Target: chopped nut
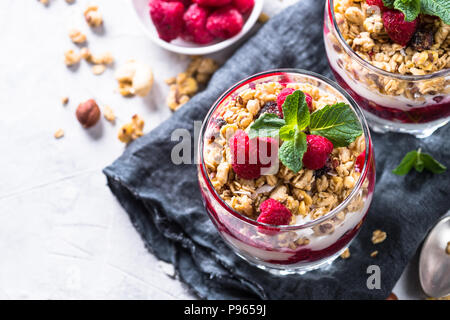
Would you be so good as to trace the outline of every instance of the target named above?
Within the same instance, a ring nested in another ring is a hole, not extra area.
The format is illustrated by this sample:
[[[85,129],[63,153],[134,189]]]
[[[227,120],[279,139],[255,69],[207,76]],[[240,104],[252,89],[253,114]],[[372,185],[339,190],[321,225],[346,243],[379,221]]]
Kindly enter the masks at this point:
[[[69,36],[72,41],[73,42],[77,44],[83,43],[86,42],[87,38],[85,34],[83,34],[80,30],[76,29],[71,29],[69,32]]]
[[[100,110],[97,104],[94,99],[90,99],[80,104],[78,107],[76,111],[76,116],[78,120],[82,125],[85,128],[89,128],[93,126],[97,123],[100,118]]]
[[[378,251],[374,251],[369,255],[373,258],[376,257],[378,255]]]
[[[450,241],[448,242],[447,243],[446,250],[445,251],[447,255],[450,255]]]
[[[61,100],[61,101],[63,105],[67,105],[69,101],[69,98],[67,97],[63,97]]]
[[[132,118],[131,122],[124,125],[119,131],[118,137],[120,141],[127,144],[142,136],[143,134],[144,121],[139,115],[135,114]]]
[[[266,23],[270,18],[270,16],[263,12],[264,13],[261,13],[258,19],[258,22],[261,23]]]
[[[114,113],[113,109],[108,106],[105,106],[103,109],[103,114],[105,119],[110,122],[113,123],[115,122],[116,117]]]
[[[64,132],[63,129],[59,129],[54,133],[54,137],[57,139],[59,139],[63,137],[64,136]]]
[[[375,230],[373,233],[372,237],[371,241],[372,239],[373,244],[377,244],[383,242],[387,237],[387,233],[380,230]]]
[[[350,257],[350,253],[349,248],[347,248],[341,253],[340,257],[343,259],[348,259]]]
[[[119,84],[119,92],[124,96],[135,95],[135,94],[143,97],[147,95],[151,89],[153,82],[153,73],[151,68],[145,64],[132,60],[130,60],[115,72],[115,77]]]
[[[106,69],[106,66],[102,64],[98,64],[100,65],[95,65],[92,67],[92,71],[94,75],[99,75],[103,73]]]
[[[98,55],[92,54],[89,57],[88,61],[95,64],[100,64],[109,65],[113,63],[114,61],[114,59],[111,53],[110,52],[106,52]]]
[[[99,27],[103,22],[102,16],[98,9],[98,5],[89,5],[84,12],[84,16],[87,23],[92,27]]]
[[[90,60],[91,58],[91,53],[89,49],[90,48],[84,47],[80,50],[80,55],[82,59],[86,60]]]
[[[76,53],[74,50],[70,49],[71,50],[67,50],[64,54],[65,58],[65,62],[66,66],[72,66],[77,64],[80,62],[81,58],[80,54]]]

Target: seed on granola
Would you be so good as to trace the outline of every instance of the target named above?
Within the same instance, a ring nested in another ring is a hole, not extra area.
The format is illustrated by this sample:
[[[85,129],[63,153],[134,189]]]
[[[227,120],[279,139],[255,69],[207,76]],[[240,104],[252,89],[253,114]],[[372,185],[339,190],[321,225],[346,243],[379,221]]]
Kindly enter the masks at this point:
[[[428,50],[433,46],[434,42],[434,38],[433,31],[422,28],[418,30],[417,30],[415,34],[413,36],[411,40],[410,45],[414,50],[421,51]]]
[[[349,248],[347,248],[341,253],[340,257],[343,259],[348,259],[350,256],[350,252]]]
[[[369,255],[373,258],[376,257],[378,255],[378,251],[374,251]]]
[[[256,116],[256,119],[260,117],[263,113],[270,113],[275,114],[279,117],[281,118],[282,116],[278,108],[277,102],[273,101],[268,101],[270,102],[265,103],[261,109],[259,111]]]
[[[373,244],[377,244],[383,242],[387,237],[387,236],[386,232],[384,232],[378,229],[373,232],[372,239],[371,239]]]

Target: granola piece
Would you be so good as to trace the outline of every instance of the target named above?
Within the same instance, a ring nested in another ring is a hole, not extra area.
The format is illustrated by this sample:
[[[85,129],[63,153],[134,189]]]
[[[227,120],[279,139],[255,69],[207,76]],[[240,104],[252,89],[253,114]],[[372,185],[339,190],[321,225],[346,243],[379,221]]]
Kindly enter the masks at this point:
[[[138,95],[142,97],[146,96],[150,91],[153,85],[153,73],[151,68],[145,64],[138,62],[134,60],[130,60],[115,72],[115,77],[118,82],[119,86],[119,92],[124,96]]]
[[[132,116],[132,121],[122,126],[118,134],[118,139],[122,142],[127,144],[135,140],[143,135],[144,120],[138,115],[136,114]]]
[[[90,5],[85,9],[84,14],[84,16],[86,21],[90,27],[98,27],[102,25],[103,24],[103,20],[102,15],[99,11],[99,9],[97,5]]]
[[[347,259],[350,258],[350,252],[349,248],[347,248],[341,253],[340,257],[343,259]]]
[[[67,4],[68,2],[68,4],[72,4],[76,1],[74,0],[65,0]]]
[[[49,0],[39,0],[40,3],[46,6],[48,6],[49,2]]]
[[[384,232],[378,229],[373,232],[372,239],[371,239],[373,244],[377,244],[383,242],[387,237],[387,236],[386,232]]]
[[[63,137],[64,135],[64,131],[63,129],[59,129],[54,133],[54,137],[57,139],[59,139]]]
[[[94,64],[98,64],[111,65],[114,61],[114,59],[111,53],[109,52],[105,52],[101,54],[90,54],[87,60],[92,63]]]
[[[63,105],[67,105],[69,101],[69,97],[65,96],[67,97],[63,97],[61,100],[61,102]]]
[[[194,78],[190,77],[185,73],[181,73],[177,76],[176,83],[178,87],[178,92],[181,96],[185,95],[190,96],[194,95],[198,90],[198,86],[197,82]]]
[[[378,255],[378,251],[376,250],[374,251],[370,254],[371,257],[374,258]]]
[[[79,63],[81,59],[81,55],[73,50],[71,48],[64,53],[65,61],[66,66],[71,66],[75,65]]]
[[[358,24],[363,24],[364,20],[364,15],[360,8],[353,6],[348,8],[347,8],[344,14],[345,18],[347,18],[350,22]]]
[[[81,47],[80,54],[81,58],[87,61],[90,61],[92,55],[90,50],[88,49],[90,48],[84,47],[82,49]]]
[[[258,22],[263,24],[267,22],[270,18],[270,16],[263,12],[262,12],[258,18]]]
[[[115,122],[116,117],[112,108],[108,106],[105,106],[103,109],[103,114],[105,119],[110,122],[113,123]]]
[[[97,64],[99,65],[95,65],[92,67],[92,71],[94,75],[98,75],[102,74],[106,70],[106,66],[102,64]]]
[[[73,43],[80,44],[86,42],[87,38],[85,34],[83,34],[80,30],[76,29],[71,29],[69,32],[69,36]]]

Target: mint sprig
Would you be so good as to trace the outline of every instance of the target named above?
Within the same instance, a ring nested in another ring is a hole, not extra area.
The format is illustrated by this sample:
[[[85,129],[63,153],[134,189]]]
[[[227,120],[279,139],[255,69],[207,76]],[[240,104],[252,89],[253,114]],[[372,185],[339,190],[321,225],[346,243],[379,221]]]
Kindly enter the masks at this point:
[[[442,173],[446,171],[446,167],[442,164],[436,160],[430,155],[425,153],[422,153],[420,147],[417,151],[415,150],[408,152],[397,167],[392,172],[397,175],[404,175],[408,174],[411,170],[413,168],[420,173],[425,169],[433,173],[438,174]]]
[[[250,127],[248,134],[251,139],[258,137],[274,137],[278,136],[283,142],[279,150],[279,158],[284,165],[294,172],[299,172],[302,168],[302,161],[304,153],[307,151],[307,145],[306,132],[317,135],[323,136],[330,140],[335,147],[347,146],[363,133],[359,121],[349,105],[342,103],[338,103],[332,106],[327,106],[310,114],[305,98],[305,94],[301,91],[297,90],[287,97],[282,107],[283,111],[284,119],[278,118],[275,114],[267,113],[262,114]]]
[[[311,134],[324,136],[332,142],[335,147],[343,147],[348,145],[352,142],[359,136],[362,134],[362,130],[359,121],[354,113],[346,103],[338,103],[332,106],[328,105],[321,109],[314,112],[311,116],[310,128]]]
[[[416,19],[419,14],[426,14],[436,16],[440,18],[446,24],[450,24],[450,0],[383,0],[384,5],[389,8],[393,8],[398,10],[405,14],[405,21],[412,21]]]

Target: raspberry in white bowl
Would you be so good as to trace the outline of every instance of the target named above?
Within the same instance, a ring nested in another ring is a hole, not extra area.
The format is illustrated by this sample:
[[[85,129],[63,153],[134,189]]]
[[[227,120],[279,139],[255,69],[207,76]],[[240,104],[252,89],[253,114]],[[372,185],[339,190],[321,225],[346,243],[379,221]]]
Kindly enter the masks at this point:
[[[133,7],[146,32],[155,43],[166,49],[177,53],[195,55],[209,54],[223,49],[233,44],[240,39],[253,27],[262,11],[263,0],[136,0],[132,0]]]
[[[287,273],[311,270],[333,261],[349,244],[358,232],[366,216],[372,197],[375,181],[375,170],[370,135],[361,111],[352,99],[339,87],[321,76],[301,70],[275,70],[255,75],[238,83],[221,96],[212,107],[203,124],[199,146],[199,183],[207,212],[225,241],[240,256],[261,268],[280,273]]]

